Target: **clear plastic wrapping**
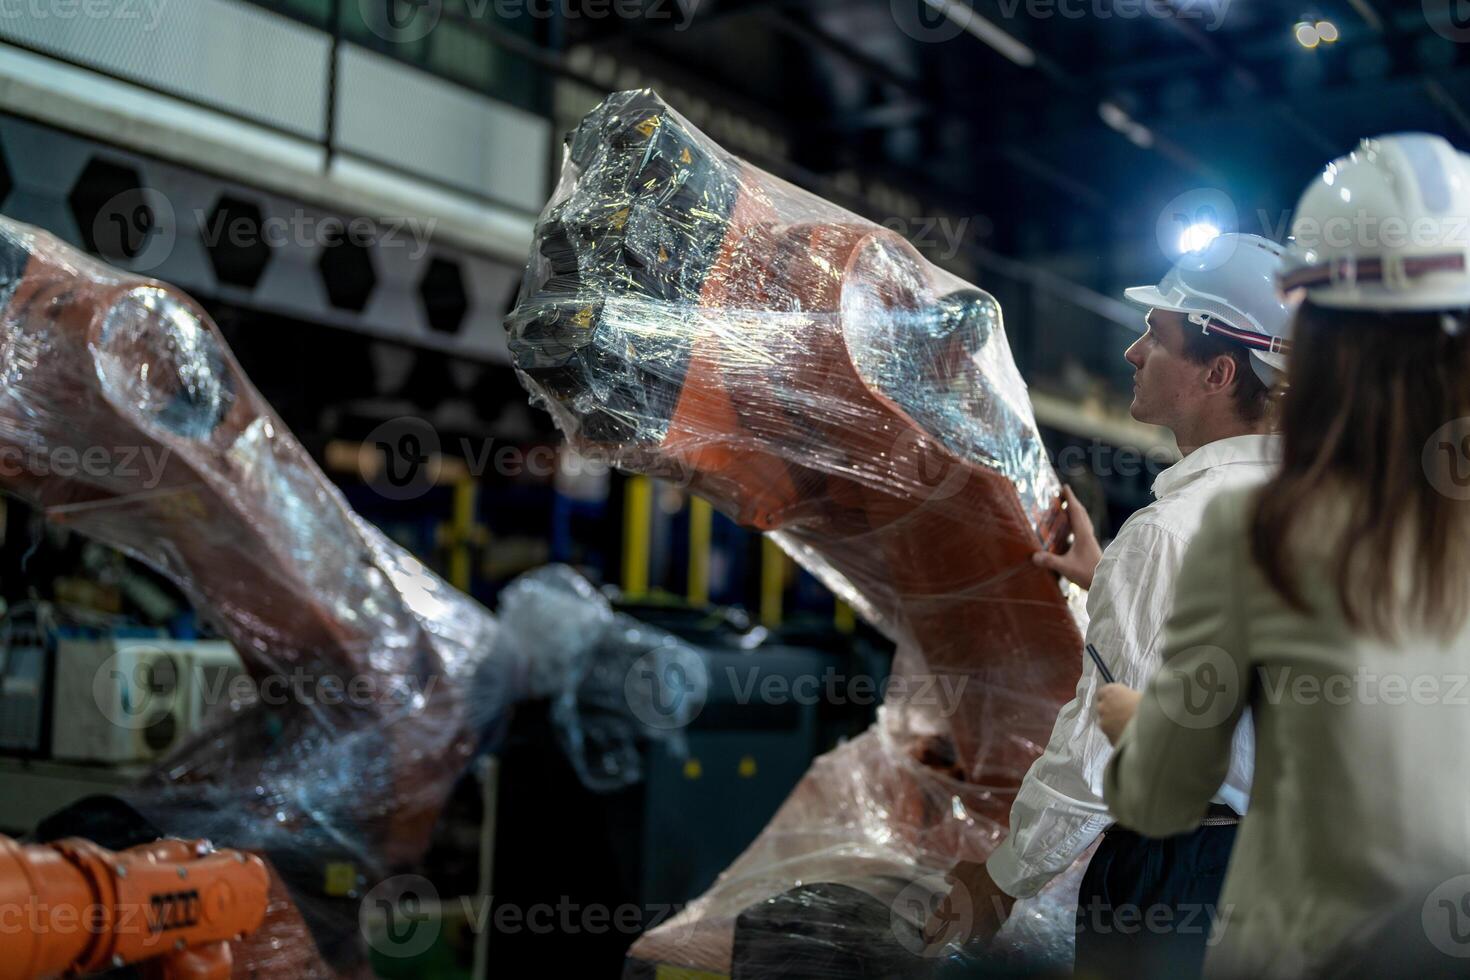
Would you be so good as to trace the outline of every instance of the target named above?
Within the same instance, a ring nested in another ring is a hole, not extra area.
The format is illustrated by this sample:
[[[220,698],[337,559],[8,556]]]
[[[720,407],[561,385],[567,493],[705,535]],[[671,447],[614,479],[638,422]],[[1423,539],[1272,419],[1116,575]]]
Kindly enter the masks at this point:
[[[498,611],[502,628],[499,660],[528,664],[529,682],[523,698],[549,698],[556,737],[582,784],[596,791],[613,791],[639,782],[643,775],[642,755],[650,741],[672,742],[675,753],[683,754],[683,729],[706,696],[707,673],[695,663],[700,654],[671,635],[613,610],[608,600],[583,577],[567,566],[553,565],[524,574],[502,592]],[[663,689],[675,677],[681,685],[677,692]],[[674,706],[671,713],[656,709],[654,704]],[[657,718],[657,726],[644,721]]]
[[[48,518],[135,556],[171,577],[239,650],[252,683],[230,686],[213,718],[129,798],[156,828],[270,854],[344,855],[368,876],[408,865],[422,853],[446,795],[472,754],[479,732],[508,706],[514,678],[490,688],[501,696],[465,701],[468,685],[493,656],[497,627],[491,615],[357,517],[252,387],[207,315],[187,297],[163,284],[116,272],[36,230],[0,218],[0,417],[1,485],[43,510]],[[295,909],[285,902],[241,960],[300,977],[323,969],[307,936],[292,933]]]
[[[802,884],[854,882],[874,875],[913,883],[963,857],[982,858],[1001,837],[1015,790],[1074,688],[1080,667],[1080,606],[1028,557],[1066,537],[1065,512],[993,297],[926,262],[902,237],[773,177],[724,152],[651,92],[632,90],[611,95],[569,135],[561,180],[541,219],[519,301],[509,320],[511,350],[525,385],[579,450],[604,454],[621,467],[685,484],[746,526],[763,530],[898,644],[895,678],[877,727],[818,761],[761,837],[685,915],[639,940],[629,965],[667,963],[727,973],[751,968],[732,959],[742,912]]]
[[[606,599],[568,569],[552,567],[529,574],[506,591],[506,625],[356,516],[251,385],[208,316],[188,297],[165,285],[112,270],[37,230],[0,218],[0,486],[39,507],[50,520],[123,550],[168,575],[239,650],[249,678],[208,690],[205,722],[139,786],[54,818],[59,833],[107,833],[119,847],[130,832],[206,839],[264,855],[273,875],[271,910],[265,926],[235,949],[235,975],[303,978],[363,974],[368,968],[358,906],[375,882],[413,867],[428,847],[435,821],[475,752],[495,744],[512,704],[528,698],[551,698],[564,746],[589,786],[607,789],[639,779],[637,740],[660,735],[637,723],[636,698],[663,698],[661,665],[693,653],[667,635],[613,613]],[[655,668],[624,681],[630,662],[646,655]],[[324,888],[326,872],[346,868],[349,879]],[[121,726],[140,724],[141,715],[113,718]]]

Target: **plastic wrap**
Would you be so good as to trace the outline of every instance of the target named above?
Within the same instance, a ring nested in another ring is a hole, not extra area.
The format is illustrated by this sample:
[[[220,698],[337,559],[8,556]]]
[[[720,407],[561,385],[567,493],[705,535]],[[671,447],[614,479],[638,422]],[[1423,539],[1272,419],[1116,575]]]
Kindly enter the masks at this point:
[[[494,745],[512,703],[550,697],[564,747],[589,785],[608,789],[639,779],[637,741],[665,735],[637,722],[639,699],[667,700],[664,667],[695,654],[665,634],[612,612],[606,600],[569,569],[552,567],[528,575],[506,592],[508,628],[355,515],[253,388],[208,317],[186,296],[162,284],[116,272],[34,229],[0,219],[0,485],[44,511],[48,519],[118,548],[168,574],[241,653],[250,680],[207,690],[204,723],[139,786],[53,817],[53,832],[103,837],[118,847],[163,835],[198,838],[263,854],[272,872],[271,912],[264,926],[236,949],[235,975],[305,977],[362,974],[368,969],[358,905],[373,883],[413,866],[426,849],[436,819],[475,750]],[[346,868],[350,880],[324,890],[324,872]],[[122,727],[140,727],[149,716],[140,712],[111,719]],[[651,669],[629,672],[641,657]]]
[[[633,785],[643,778],[642,754],[650,741],[668,741],[676,754],[684,754],[683,729],[705,699],[708,679],[695,650],[667,633],[613,610],[608,600],[585,579],[567,566],[553,565],[524,574],[501,593],[499,615],[503,630],[499,660],[527,663],[530,676],[525,698],[550,698],[554,732],[582,784],[596,791],[611,791]],[[655,710],[672,704],[672,711]]]
[[[660,962],[731,973],[737,918],[752,905],[804,884],[866,881],[873,876],[915,882],[963,857],[983,858],[1003,834],[1013,794],[1076,683],[1080,665],[1080,606],[1028,557],[1066,537],[1065,513],[993,297],[928,263],[901,237],[760,171],[723,151],[649,91],[610,95],[569,137],[561,180],[541,219],[518,304],[508,320],[511,350],[524,384],[580,451],[689,486],[746,526],[763,530],[898,644],[895,678],[876,728],[818,761],[751,849],[685,914],[636,943],[630,968]],[[776,976],[779,963],[756,964]]]
[[[170,576],[235,645],[253,683],[229,688],[228,703],[130,799],[154,826],[170,833],[273,854],[344,854],[368,876],[408,865],[424,851],[439,810],[485,728],[508,705],[515,676],[490,664],[497,628],[493,617],[355,515],[247,380],[208,316],[186,296],[164,285],[117,272],[35,230],[0,218],[0,485],[42,509],[48,518],[135,556]],[[287,902],[238,961],[278,975],[319,975],[325,971]],[[467,704],[464,692],[480,673],[498,678]]]

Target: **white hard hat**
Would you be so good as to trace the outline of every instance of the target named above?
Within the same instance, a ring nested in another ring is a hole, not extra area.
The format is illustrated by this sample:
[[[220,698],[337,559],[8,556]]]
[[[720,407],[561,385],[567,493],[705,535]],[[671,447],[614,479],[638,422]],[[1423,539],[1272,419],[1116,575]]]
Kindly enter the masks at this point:
[[[1353,152],[1330,163],[1302,194],[1293,221],[1293,242],[1283,272],[1281,287],[1288,292],[1303,291],[1312,302],[1329,308],[1424,311],[1470,308],[1470,163],[1442,137],[1411,132],[1363,140]]]
[[[1233,342],[1250,349],[1252,366],[1260,380],[1269,387],[1282,379],[1290,347],[1289,338],[1292,313],[1276,287],[1285,248],[1270,240],[1251,234],[1229,233],[1219,235],[1202,248],[1182,255],[1158,285],[1127,288],[1124,296],[1142,306],[1181,313],[1204,332]]]

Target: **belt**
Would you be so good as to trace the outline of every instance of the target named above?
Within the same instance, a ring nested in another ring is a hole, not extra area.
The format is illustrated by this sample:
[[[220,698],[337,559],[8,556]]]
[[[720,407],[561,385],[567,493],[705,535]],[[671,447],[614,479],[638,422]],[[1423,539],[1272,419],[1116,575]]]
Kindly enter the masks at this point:
[[[1239,824],[1241,816],[1228,805],[1211,802],[1204,818],[1201,822],[1200,826],[1223,826]]]
[[[1206,827],[1235,825],[1240,823],[1242,817],[1228,805],[1216,803],[1211,803],[1207,809],[1205,816],[1200,822],[1200,826]],[[1104,833],[1110,833],[1116,831],[1123,831],[1127,829],[1116,823],[1114,823],[1105,828]]]

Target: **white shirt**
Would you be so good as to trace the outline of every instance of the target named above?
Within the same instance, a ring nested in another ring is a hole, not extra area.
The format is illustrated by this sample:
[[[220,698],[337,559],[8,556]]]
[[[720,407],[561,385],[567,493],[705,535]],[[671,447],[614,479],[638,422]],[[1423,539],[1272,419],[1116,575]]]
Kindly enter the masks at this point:
[[[1156,500],[1130,516],[1103,554],[1086,601],[1090,619],[1085,640],[1096,647],[1117,681],[1137,690],[1144,689],[1161,664],[1163,628],[1171,607],[1175,580],[1190,540],[1199,529],[1206,505],[1219,491],[1262,484],[1279,458],[1279,436],[1246,435],[1219,440],[1200,447],[1157,476],[1152,487]],[[1030,897],[1068,867],[1113,821],[1102,798],[1103,773],[1112,749],[1095,720],[1094,699],[1102,680],[1085,652],[1075,698],[1061,709],[1047,747],[1025,776],[1010,814],[1010,833],[986,861],[990,876],[1005,893],[1018,898]],[[1254,751],[1252,728],[1248,721],[1236,728],[1229,774],[1215,799],[1244,815],[1248,806]]]

